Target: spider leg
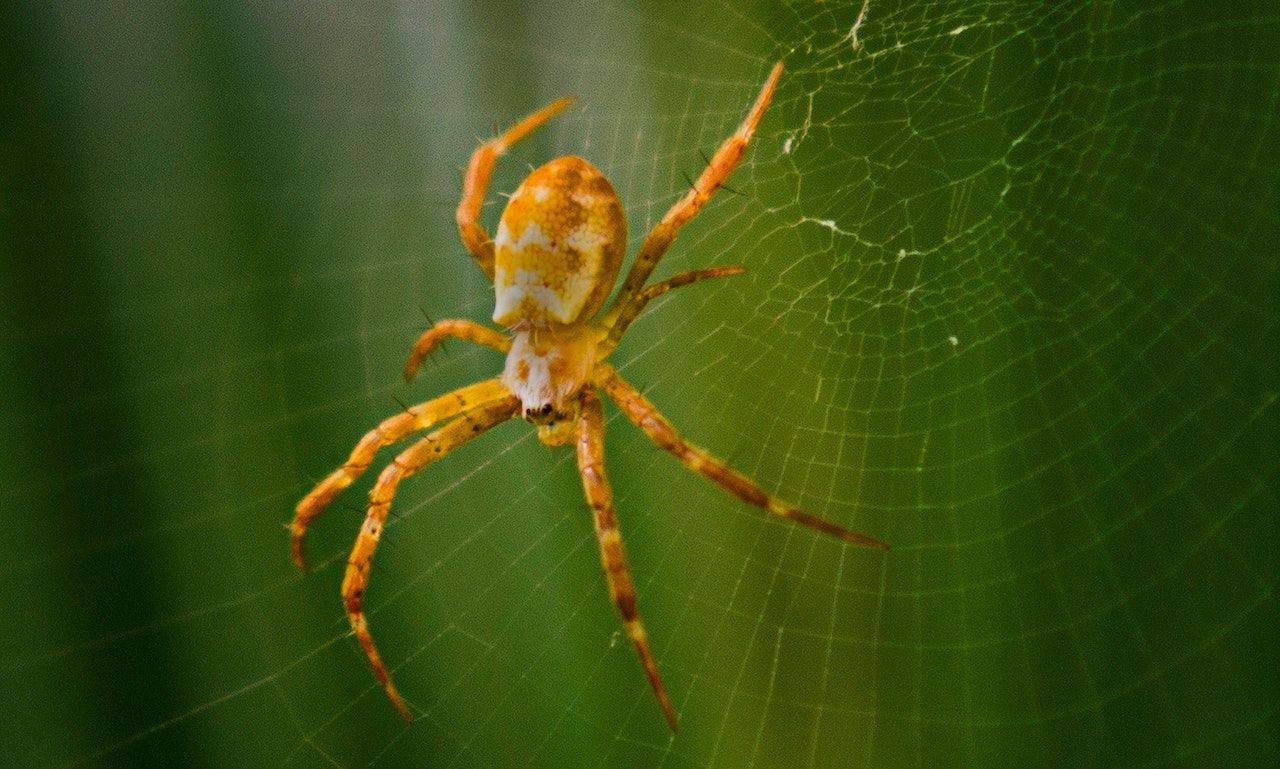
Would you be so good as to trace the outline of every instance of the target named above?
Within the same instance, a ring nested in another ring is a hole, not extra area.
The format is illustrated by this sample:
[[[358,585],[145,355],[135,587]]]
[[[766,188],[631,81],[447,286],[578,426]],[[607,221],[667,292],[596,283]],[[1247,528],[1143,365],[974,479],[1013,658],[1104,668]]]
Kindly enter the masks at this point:
[[[670,728],[676,730],[677,718],[648,645],[647,636],[636,606],[636,595],[615,513],[611,489],[606,476],[604,460],[604,425],[600,401],[592,386],[583,390],[581,412],[578,422],[577,458],[585,496],[593,512],[595,530],[600,549],[602,564],[610,593],[621,615],[628,637],[632,640],[650,684]]]
[[[462,195],[456,214],[460,236],[465,246],[491,281],[494,276],[494,244],[488,233],[479,221],[481,208],[496,158],[504,154],[511,145],[523,138],[572,102],[571,97],[563,97],[529,115],[501,135],[482,144],[473,152],[464,178]]]
[[[652,300],[675,288],[682,287],[706,279],[732,276],[744,273],[747,269],[741,265],[723,265],[680,272],[664,280],[646,287],[635,300],[636,309],[631,315],[630,320],[634,320]],[[603,324],[609,328],[611,338],[617,340],[626,329],[617,323],[621,308],[613,307],[604,315]]]
[[[491,348],[503,353],[508,352],[511,346],[511,339],[502,333],[469,320],[447,319],[438,322],[422,334],[416,342],[404,367],[404,377],[406,381],[412,380],[424,359],[447,337],[453,337]]]
[[[662,219],[646,236],[627,275],[622,284],[613,306],[620,310],[620,323],[614,326],[624,330],[642,305],[638,300],[643,285],[676,236],[679,229],[690,221],[736,168],[752,135],[771,99],[782,70],[782,63],[778,62],[772,69],[751,109],[737,131],[723,142],[710,159],[707,166],[687,193],[669,209]]]
[[[368,658],[375,676],[401,715],[407,720],[412,720],[411,711],[397,690],[374,644],[363,609],[363,597],[368,584],[371,562],[399,482],[422,469],[492,427],[511,418],[518,406],[518,398],[508,394],[503,398],[489,402],[461,416],[429,434],[398,455],[382,472],[370,493],[370,501],[366,517],[349,556],[341,591],[352,629]]]
[[[464,387],[410,408],[386,419],[360,439],[351,452],[347,462],[327,476],[297,504],[294,517],[290,525],[292,558],[298,567],[305,570],[307,566],[303,545],[308,526],[332,501],[341,491],[352,484],[368,467],[377,451],[381,448],[401,440],[412,432],[428,428],[436,423],[482,405],[509,397],[510,393],[496,378]]]
[[[617,404],[627,418],[639,427],[656,445],[672,454],[688,468],[714,482],[733,495],[776,516],[793,521],[852,543],[884,549],[889,547],[887,543],[864,534],[852,531],[804,512],[767,492],[749,478],[698,446],[688,443],[650,402],[611,367],[603,363],[599,368],[598,383]]]

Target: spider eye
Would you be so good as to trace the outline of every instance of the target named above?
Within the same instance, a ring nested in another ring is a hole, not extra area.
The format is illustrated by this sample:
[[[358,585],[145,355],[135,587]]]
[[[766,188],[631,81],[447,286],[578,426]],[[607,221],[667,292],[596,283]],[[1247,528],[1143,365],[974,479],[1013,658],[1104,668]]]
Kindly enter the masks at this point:
[[[525,410],[525,418],[538,424],[544,424],[552,413],[554,407],[549,402],[540,406],[530,408]]]

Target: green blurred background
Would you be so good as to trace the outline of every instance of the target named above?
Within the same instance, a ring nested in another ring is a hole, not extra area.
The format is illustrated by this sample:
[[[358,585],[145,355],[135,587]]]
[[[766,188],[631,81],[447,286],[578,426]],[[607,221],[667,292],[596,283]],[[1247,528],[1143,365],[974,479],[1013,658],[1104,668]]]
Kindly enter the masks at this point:
[[[2,583],[0,615],[0,761],[15,766],[531,766],[536,767],[1275,766],[1276,738],[1277,237],[1280,233],[1280,20],[1274,3],[1094,2],[610,3],[6,3],[0,14],[0,332]],[[487,318],[492,290],[459,245],[452,219],[463,163],[479,139],[565,91],[579,103],[503,161],[494,180],[486,222],[528,168],[558,154],[584,154],[612,177],[626,205],[634,244],[737,121],[775,58],[788,69],[747,161],[657,271],[742,261],[750,275],[671,293],[636,324],[615,360],[685,432],[814,512],[893,542],[887,555],[849,547],[760,517],[679,468],[609,410],[611,466],[644,614],[683,728],[669,737],[607,598],[570,453],[542,448],[523,423],[505,425],[402,488],[368,596],[374,634],[420,718],[407,728],[384,699],[346,628],[337,589],[368,479],[343,497],[313,531],[314,574],[293,571],[282,526],[297,499],[382,415],[498,370],[494,353],[453,344],[406,387],[397,372],[428,317]]]

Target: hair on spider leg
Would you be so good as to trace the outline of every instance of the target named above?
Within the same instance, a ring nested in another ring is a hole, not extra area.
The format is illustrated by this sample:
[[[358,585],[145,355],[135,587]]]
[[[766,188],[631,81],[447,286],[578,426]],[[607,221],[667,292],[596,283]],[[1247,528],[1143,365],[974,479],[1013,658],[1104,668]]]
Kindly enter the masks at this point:
[[[716,189],[723,189],[737,196],[743,197],[747,197],[745,194],[728,185],[727,183],[722,181],[717,185]],[[711,166],[711,160],[702,148],[698,150],[700,154],[707,166]]]
[[[644,384],[632,383],[635,388],[641,395],[646,396],[650,393],[655,385],[652,381]]]
[[[742,193],[730,187],[724,183],[720,183],[717,187],[717,189],[723,189],[735,195],[745,197],[744,193]],[[697,189],[694,181],[687,171],[681,171],[682,175],[690,189]]]
[[[748,197],[745,193],[741,192],[730,186],[726,183],[723,182],[718,185],[718,188],[740,197]]]
[[[367,513],[367,509],[362,508],[345,501],[340,501],[335,503],[340,507],[356,514],[363,516]],[[387,508],[387,517],[398,522],[405,520],[395,511],[391,508]]]
[[[343,499],[335,500],[334,504],[346,511],[358,514],[359,517],[370,511],[366,509],[352,504]],[[387,517],[394,517],[399,518],[399,514],[387,507]]]
[[[406,413],[414,417],[414,413],[410,406],[393,393],[391,396],[392,400],[396,402],[402,409]]]
[[[445,339],[441,339],[425,357],[430,358],[434,356],[436,352],[440,352],[446,356],[450,355],[449,349],[444,343]],[[418,305],[419,310],[427,322],[429,327],[437,326],[437,322],[431,314],[422,305]]]
[[[688,186],[691,190],[695,189],[695,184],[692,178],[688,172],[682,169],[681,173]]]

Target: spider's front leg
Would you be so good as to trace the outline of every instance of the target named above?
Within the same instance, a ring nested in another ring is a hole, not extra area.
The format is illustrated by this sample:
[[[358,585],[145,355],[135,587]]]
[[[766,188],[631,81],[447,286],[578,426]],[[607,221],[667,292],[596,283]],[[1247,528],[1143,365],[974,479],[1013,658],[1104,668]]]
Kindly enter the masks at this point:
[[[611,488],[606,477],[604,455],[604,426],[600,399],[589,384],[583,391],[578,425],[577,458],[585,496],[593,512],[595,530],[599,545],[602,564],[610,593],[621,615],[628,637],[632,640],[650,684],[670,728],[674,731],[677,727],[677,716],[666,691],[649,647],[645,630],[636,606],[636,595],[615,513]]]
[[[486,404],[461,416],[431,433],[400,454],[383,470],[369,495],[370,501],[366,517],[349,556],[342,586],[342,596],[353,632],[367,655],[375,676],[396,708],[406,720],[412,720],[412,713],[394,685],[373,641],[363,609],[363,598],[368,584],[371,562],[399,483],[490,428],[507,420],[516,412],[520,401],[509,393],[503,398]]]
[[[572,98],[564,97],[529,115],[501,135],[482,144],[473,152],[464,178],[462,195],[456,214],[460,236],[465,246],[488,277],[493,281],[494,271],[495,247],[490,235],[479,222],[480,211],[496,159],[505,153],[510,146],[526,136],[572,102]]]
[[[672,454],[688,468],[712,481],[743,501],[763,509],[776,516],[799,523],[851,543],[887,550],[889,544],[862,533],[853,531],[807,513],[767,492],[752,480],[701,448],[686,441],[657,409],[654,405],[607,364],[601,364],[598,369],[597,382],[628,418],[642,430],[656,445]]]
[[[770,102],[783,68],[782,62],[778,62],[771,71],[751,108],[736,132],[723,141],[689,191],[667,211],[662,220],[646,235],[620,288],[611,311],[617,311],[619,319],[611,331],[610,342],[616,344],[618,337],[644,305],[640,295],[645,283],[660,259],[665,254],[681,228],[690,221],[737,167],[754,132]]]

